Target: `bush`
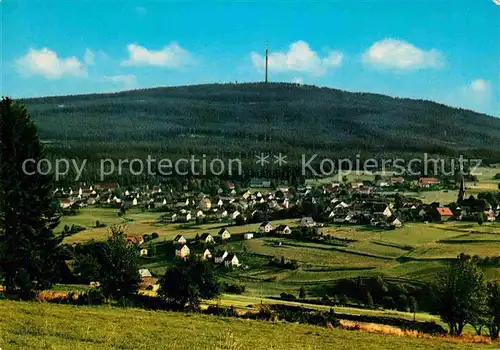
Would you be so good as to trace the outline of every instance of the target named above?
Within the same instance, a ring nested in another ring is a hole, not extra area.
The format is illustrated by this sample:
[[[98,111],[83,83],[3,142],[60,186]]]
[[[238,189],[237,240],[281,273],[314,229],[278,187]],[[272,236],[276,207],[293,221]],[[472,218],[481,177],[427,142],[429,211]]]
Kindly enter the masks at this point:
[[[151,239],[155,239],[159,237],[158,233],[154,232],[151,234]]]
[[[349,304],[349,300],[345,294],[344,294],[340,295],[340,296],[338,301],[340,305],[347,305]]]
[[[160,297],[156,296],[152,296],[140,294],[137,294],[134,298],[135,305],[142,308],[149,310],[172,310],[174,309],[171,304],[170,304]]]
[[[384,309],[394,309],[395,307],[395,303],[392,297],[390,296],[385,296],[382,301],[382,305]]]
[[[438,335],[443,335],[448,332],[442,327],[434,322],[415,322],[411,320],[404,319],[393,317],[381,316],[363,315],[341,314],[337,314],[337,318],[356,322],[371,323],[387,325],[396,327],[400,328],[404,330],[415,330],[424,333]]]
[[[220,287],[222,292],[234,294],[241,294],[245,292],[245,286],[240,284],[230,284],[226,282],[222,282]]]
[[[296,296],[290,293],[288,293],[284,292],[280,294],[281,299],[286,300],[295,300],[297,299]]]
[[[107,225],[103,223],[98,220],[96,220],[95,224],[95,228],[101,228],[106,226]]]
[[[285,260],[282,256],[280,260],[274,257],[269,261],[269,265],[285,269],[290,269],[294,270],[298,269],[299,265],[297,261],[295,260]]]
[[[156,245],[152,244],[151,244],[148,250],[148,256],[151,257],[155,256],[157,253]]]
[[[340,322],[338,318],[337,318],[333,309],[331,309],[327,312],[321,311],[316,311],[298,306],[281,305],[275,304],[269,306],[270,311],[266,313],[272,314],[279,319],[284,320],[288,322],[294,322],[310,324],[312,325],[329,326],[337,327],[340,326]]]
[[[329,326],[338,327],[341,325],[339,320],[336,316],[333,310],[331,308],[329,312],[321,312],[321,311],[314,313],[309,314],[309,316],[307,320],[307,323],[314,325]]]
[[[102,291],[98,288],[92,288],[87,291],[80,294],[76,300],[77,305],[101,305],[105,303],[105,297]],[[70,293],[68,297],[73,299],[73,295]]]
[[[209,305],[208,308],[202,313],[213,315],[228,317],[238,317],[238,314],[235,309],[233,305],[228,308],[221,308],[220,306],[216,305]]]
[[[277,318],[277,314],[276,312],[272,310],[270,306],[265,304],[261,304],[260,303],[258,312],[254,315],[257,320],[267,320],[267,321],[276,319]]]
[[[66,235],[66,236],[75,234],[82,231],[86,230],[86,228],[82,226],[73,224],[70,228],[68,225],[65,225],[63,229],[63,234]]]

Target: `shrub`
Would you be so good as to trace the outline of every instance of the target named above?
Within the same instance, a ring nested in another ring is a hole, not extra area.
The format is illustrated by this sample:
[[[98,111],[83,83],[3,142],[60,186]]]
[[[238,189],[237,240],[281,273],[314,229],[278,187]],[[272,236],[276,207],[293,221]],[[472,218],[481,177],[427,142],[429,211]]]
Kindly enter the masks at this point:
[[[151,234],[151,238],[154,239],[158,238],[159,237],[158,233],[154,232]]]
[[[95,224],[95,228],[101,228],[106,226],[107,225],[103,223],[98,220],[96,220]]]
[[[160,297],[156,296],[145,295],[141,294],[137,294],[134,298],[135,305],[142,308],[149,310],[172,310],[173,308],[171,304],[170,304]]]
[[[234,306],[230,306],[229,308],[225,308],[221,307],[218,305],[209,305],[208,308],[202,313],[213,315],[228,317],[238,317],[238,314],[235,309]]]
[[[342,305],[347,305],[349,304],[349,300],[345,294],[341,294],[343,295],[340,295],[339,300],[339,304]]]
[[[276,319],[277,317],[277,313],[273,311],[269,305],[261,304],[260,303],[258,312],[254,315],[257,320],[267,320],[267,321]]]
[[[80,294],[76,300],[77,304],[80,305],[101,305],[105,303],[105,297],[102,291],[98,288],[92,288],[87,291]],[[69,296],[69,298],[72,298],[71,292]]]
[[[306,297],[306,292],[304,287],[302,286],[299,291],[299,298],[301,299],[305,299]]]
[[[290,293],[288,293],[284,292],[280,294],[281,299],[288,300],[295,300],[297,299],[296,296]]]
[[[241,294],[245,292],[245,286],[240,284],[229,284],[226,282],[222,282],[220,287],[222,292],[234,294]]]
[[[329,309],[331,310],[327,312],[322,312],[320,311],[315,313],[311,313],[308,318],[307,323],[314,325],[330,326],[335,327],[339,327],[340,325],[340,321],[336,316],[333,309]]]

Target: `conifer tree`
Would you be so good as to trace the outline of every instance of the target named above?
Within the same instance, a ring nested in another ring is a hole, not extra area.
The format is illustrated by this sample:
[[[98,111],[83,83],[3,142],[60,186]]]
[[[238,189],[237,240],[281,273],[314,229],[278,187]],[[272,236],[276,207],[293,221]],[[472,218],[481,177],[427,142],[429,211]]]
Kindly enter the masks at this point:
[[[0,270],[3,274],[6,291],[18,293],[21,297],[26,298],[33,296],[35,291],[47,288],[59,277],[60,252],[59,245],[62,239],[53,235],[53,229],[59,224],[58,205],[53,202],[52,189],[53,178],[49,175],[42,175],[36,168],[37,162],[44,158],[44,151],[35,126],[28,114],[26,107],[6,97],[2,99],[0,106]]]

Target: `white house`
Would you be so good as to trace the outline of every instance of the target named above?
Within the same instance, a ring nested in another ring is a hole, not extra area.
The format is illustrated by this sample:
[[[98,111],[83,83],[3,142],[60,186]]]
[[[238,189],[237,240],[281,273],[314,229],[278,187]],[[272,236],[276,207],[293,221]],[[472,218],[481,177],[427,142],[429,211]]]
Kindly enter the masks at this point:
[[[315,221],[310,217],[303,217],[300,222],[300,227],[312,227],[316,225]]]
[[[177,244],[182,245],[186,244],[187,240],[181,235],[177,235],[174,239],[173,242]]]
[[[244,239],[247,240],[249,240],[253,238],[254,236],[254,234],[252,233],[245,233],[244,235]]]
[[[140,255],[141,257],[149,255],[148,254],[148,250],[144,248],[140,250]]]
[[[152,276],[151,272],[147,269],[139,269],[139,273],[140,277],[152,277]]]
[[[397,228],[399,228],[403,226],[403,222],[398,218],[396,217],[392,217],[388,219],[388,223],[391,225],[392,225]]]
[[[199,241],[204,243],[211,244],[215,243],[213,236],[208,233],[204,233],[200,236]]]
[[[175,250],[175,256],[180,258],[184,258],[188,256],[190,254],[190,250],[187,245],[183,245],[182,248],[178,249]]]
[[[276,233],[280,234],[284,234],[286,235],[291,234],[291,230],[289,226],[287,225],[279,225],[276,230]]]
[[[261,232],[268,233],[272,231],[273,230],[273,226],[268,222],[263,222],[259,227],[259,231]]]
[[[223,263],[225,259],[228,255],[228,253],[229,252],[225,251],[217,254],[214,259],[214,262],[217,264]]]
[[[232,266],[240,266],[240,265],[239,261],[235,254],[231,253],[232,254],[228,254],[224,261],[224,265],[227,267]]]
[[[177,221],[187,222],[191,220],[192,218],[191,213],[187,212],[189,213],[183,214],[185,215],[180,215],[177,219]]]
[[[73,201],[69,199],[63,199],[65,200],[61,200],[60,205],[61,208],[66,209],[64,208],[69,208],[73,203]]]
[[[205,250],[202,256],[202,259],[207,260],[207,259],[211,259],[212,257],[212,255],[210,251],[208,250],[210,249],[205,249]]]
[[[224,229],[221,229],[218,233],[218,234],[221,238],[222,240],[226,240],[230,239],[231,235],[229,231],[228,230],[223,228]]]
[[[211,203],[210,199],[206,198],[204,198],[200,200],[199,205],[200,209],[205,210],[209,210],[211,207]]]

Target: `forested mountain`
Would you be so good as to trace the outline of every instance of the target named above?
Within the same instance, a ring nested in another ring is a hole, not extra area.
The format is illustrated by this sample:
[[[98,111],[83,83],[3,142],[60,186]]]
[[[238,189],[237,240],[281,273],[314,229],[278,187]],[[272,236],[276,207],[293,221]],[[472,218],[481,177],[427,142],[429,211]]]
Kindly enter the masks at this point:
[[[151,153],[156,156],[185,156],[191,153],[213,155],[236,155],[251,157],[257,152],[281,152],[294,155],[304,152],[324,154],[330,157],[352,156],[359,152],[366,156],[373,156],[421,154],[425,152],[446,156],[457,156],[461,154],[471,157],[480,157],[492,162],[500,161],[500,119],[466,110],[458,109],[428,101],[396,98],[368,93],[352,93],[328,88],[282,83],[247,83],[243,84],[218,84],[145,89],[116,93],[25,99],[28,107],[40,130],[41,137],[51,144],[51,151],[69,156],[73,154],[91,158],[106,156],[116,157],[139,156]]]

